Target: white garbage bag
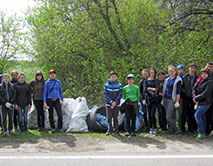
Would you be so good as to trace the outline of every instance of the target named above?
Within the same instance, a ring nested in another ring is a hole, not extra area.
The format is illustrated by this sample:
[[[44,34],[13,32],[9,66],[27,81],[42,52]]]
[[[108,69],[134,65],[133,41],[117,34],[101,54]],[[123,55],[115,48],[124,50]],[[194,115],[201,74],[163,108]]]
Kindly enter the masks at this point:
[[[78,102],[79,102],[71,117],[71,120],[69,126],[69,130],[68,128],[67,132],[88,132],[88,127],[86,122],[86,118],[89,112],[89,109],[85,98],[83,97],[79,97],[75,100]]]

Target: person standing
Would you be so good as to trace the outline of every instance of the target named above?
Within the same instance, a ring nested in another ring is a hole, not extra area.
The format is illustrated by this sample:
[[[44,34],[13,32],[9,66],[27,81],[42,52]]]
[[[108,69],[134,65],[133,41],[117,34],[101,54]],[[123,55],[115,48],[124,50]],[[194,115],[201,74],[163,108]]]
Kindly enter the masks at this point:
[[[18,110],[15,109],[13,104],[13,118],[14,130],[17,131],[18,131]],[[14,69],[11,73],[12,80],[10,82],[15,85],[18,81],[18,75],[19,73],[15,70]]]
[[[58,132],[63,132],[62,125],[63,127],[63,118],[62,114],[63,100],[63,94],[61,82],[60,80],[56,79],[56,71],[52,69],[49,71],[49,75],[50,79],[47,80],[44,85],[43,99],[44,105],[44,109],[48,109],[49,113],[49,119],[51,128],[51,132],[54,133],[56,132],[54,120],[54,108],[55,108],[58,118],[58,128],[57,126]]]
[[[10,78],[11,77],[7,74],[3,74],[3,82],[0,86],[0,104],[2,105],[1,116],[2,117],[1,121],[3,132],[2,136],[8,136],[8,128],[9,130],[9,135],[14,135],[16,134],[12,131],[13,127],[13,118],[12,120],[13,114],[13,105],[15,101],[16,96],[16,92],[13,84],[9,82]],[[7,127],[7,118],[8,116],[9,126],[10,127]]]
[[[140,92],[140,101],[142,109],[144,120],[145,130],[149,128],[149,124],[148,121],[149,123],[148,109],[146,105],[146,99],[147,101],[146,95],[143,91],[145,79],[146,81],[149,77],[149,71],[147,69],[143,69],[141,73],[142,77],[144,77],[140,80],[139,84]]]
[[[182,132],[185,132],[186,129],[185,126],[187,120],[188,127],[188,131],[189,131],[194,134],[195,134],[197,130],[197,126],[194,115],[195,114],[194,105],[195,105],[193,101],[192,95],[192,91],[194,84],[195,84],[198,77],[197,73],[196,75],[197,65],[193,63],[189,65],[189,73],[187,74],[182,78],[183,82],[182,90],[183,100],[183,108],[181,124],[181,128],[180,128]]]
[[[156,109],[157,86],[157,82],[155,78],[156,74],[156,72],[154,68],[151,68],[150,71],[150,77],[146,80],[145,80],[144,84],[144,88],[143,90],[146,96],[148,96],[148,102],[146,104],[148,105],[149,121],[149,126],[150,130],[149,133],[152,134],[156,135],[157,133],[157,128],[155,115]]]
[[[25,80],[25,75],[23,72],[19,74],[18,81],[15,86],[16,92],[15,109],[18,110],[18,116],[19,126],[20,132],[29,130],[27,128],[27,117],[28,109],[30,109],[32,104],[31,99],[31,93],[30,86]],[[24,115],[24,125],[22,118]]]
[[[159,131],[165,131],[166,129],[167,122],[166,119],[166,112],[164,106],[161,105],[161,104],[163,97],[163,86],[165,79],[165,73],[163,71],[159,71],[158,73],[157,86],[157,95],[156,104],[158,112],[158,118],[160,127]]]
[[[205,113],[210,107],[213,102],[213,97],[212,95],[213,91],[212,80],[209,79],[210,73],[210,71],[206,69],[202,69],[201,72],[201,78],[202,78],[200,82],[196,84],[193,90],[193,99],[194,103],[198,105],[198,107],[195,114],[195,118],[199,129],[199,132],[196,138],[197,139],[202,139],[205,137],[206,131],[206,118]]]
[[[45,118],[43,106],[43,93],[44,85],[45,81],[43,75],[41,71],[37,71],[35,75],[35,79],[30,82],[31,92],[33,95],[33,100],[35,107],[37,111],[37,119],[38,131],[43,131],[45,127]]]
[[[138,103],[140,100],[140,90],[138,86],[136,85],[134,85],[135,77],[133,74],[129,74],[127,77],[128,85],[126,85],[123,89],[123,94],[125,101],[129,100],[128,104],[127,105],[125,110],[126,120],[126,130],[125,136],[130,136],[130,133],[132,137],[136,136],[135,131],[136,116],[139,115],[139,110]],[[130,125],[130,120],[133,123],[131,124]]]
[[[169,65],[168,68],[169,77],[166,78],[164,82],[163,89],[163,104],[166,111],[166,117],[168,124],[168,134],[171,135],[172,135],[176,134],[177,130],[176,125],[176,109],[180,106],[179,101],[180,101],[181,87],[182,81],[181,77],[177,75],[177,70],[175,66],[171,65]]]
[[[110,74],[110,78],[104,86],[104,94],[106,106],[106,110],[108,125],[108,129],[106,133],[107,136],[111,134],[113,132],[116,134],[114,135],[120,136],[118,129],[118,116],[119,110],[117,106],[120,104],[120,101],[122,97],[122,85],[118,82],[117,77],[118,79],[118,75],[115,71],[111,71]],[[113,122],[112,124],[112,120],[113,118]]]

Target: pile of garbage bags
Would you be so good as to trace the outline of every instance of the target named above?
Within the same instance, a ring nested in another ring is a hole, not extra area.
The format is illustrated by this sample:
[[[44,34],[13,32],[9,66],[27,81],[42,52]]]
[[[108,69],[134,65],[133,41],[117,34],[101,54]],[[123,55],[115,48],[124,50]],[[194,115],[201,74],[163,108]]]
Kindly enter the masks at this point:
[[[95,106],[91,109],[88,107],[86,99],[83,97],[78,97],[77,99],[69,98],[64,98],[64,107],[62,108],[63,120],[63,130],[67,132],[88,132],[88,129],[92,130],[96,132],[106,132],[108,124],[106,114],[106,110],[105,106],[103,107],[99,107]],[[35,129],[37,128],[37,112],[34,105],[33,105],[29,113],[28,114],[28,128]],[[121,114],[119,110],[118,120],[119,130],[126,130],[126,122],[125,113]],[[143,113],[140,109],[139,114],[136,118],[136,131],[138,131],[141,129],[143,122]],[[45,110],[45,128],[47,129],[51,129],[50,125],[49,120],[48,110]],[[57,127],[57,118],[58,120],[55,110],[54,113],[54,120]],[[122,98],[120,106],[124,101]]]

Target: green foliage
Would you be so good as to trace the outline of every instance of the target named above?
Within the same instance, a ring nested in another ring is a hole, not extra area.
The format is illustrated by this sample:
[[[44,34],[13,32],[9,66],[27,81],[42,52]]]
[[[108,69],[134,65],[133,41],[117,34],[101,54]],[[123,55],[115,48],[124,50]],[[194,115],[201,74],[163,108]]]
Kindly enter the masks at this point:
[[[212,46],[211,26],[207,27],[206,23],[210,18],[200,21],[198,26],[191,29],[176,21],[177,13],[182,14],[186,13],[180,11],[180,7],[168,7],[167,1],[145,0],[66,0],[62,1],[58,0],[42,0],[42,5],[29,12],[26,18],[30,26],[32,35],[31,44],[35,52],[35,59],[43,68],[46,72],[52,68],[57,70],[58,78],[62,80],[64,92],[64,96],[70,97],[85,96],[88,100],[89,104],[103,103],[103,87],[109,76],[110,70],[116,70],[119,74],[119,80],[124,86],[126,83],[126,78],[127,74],[132,73],[136,75],[136,85],[140,81],[140,69],[154,67],[158,70],[162,69],[167,71],[167,67],[170,63],[176,65],[180,63],[187,64],[193,62],[197,63],[202,67],[206,62],[211,60]]]

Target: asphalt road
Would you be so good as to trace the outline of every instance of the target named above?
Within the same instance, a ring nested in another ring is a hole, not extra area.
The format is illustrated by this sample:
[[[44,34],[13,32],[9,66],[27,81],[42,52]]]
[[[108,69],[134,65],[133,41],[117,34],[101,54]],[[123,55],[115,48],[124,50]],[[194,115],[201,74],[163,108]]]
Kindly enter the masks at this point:
[[[39,153],[35,154],[17,154],[19,155],[11,154],[0,154],[0,166],[58,166],[65,166],[69,165],[76,166],[144,166],[142,165],[149,166],[206,166],[212,166],[213,160],[213,154],[184,154],[180,153],[176,154],[122,154],[103,154],[105,153],[98,154],[92,153],[94,154],[88,153],[69,153],[65,154],[61,153],[56,153],[48,154]]]

